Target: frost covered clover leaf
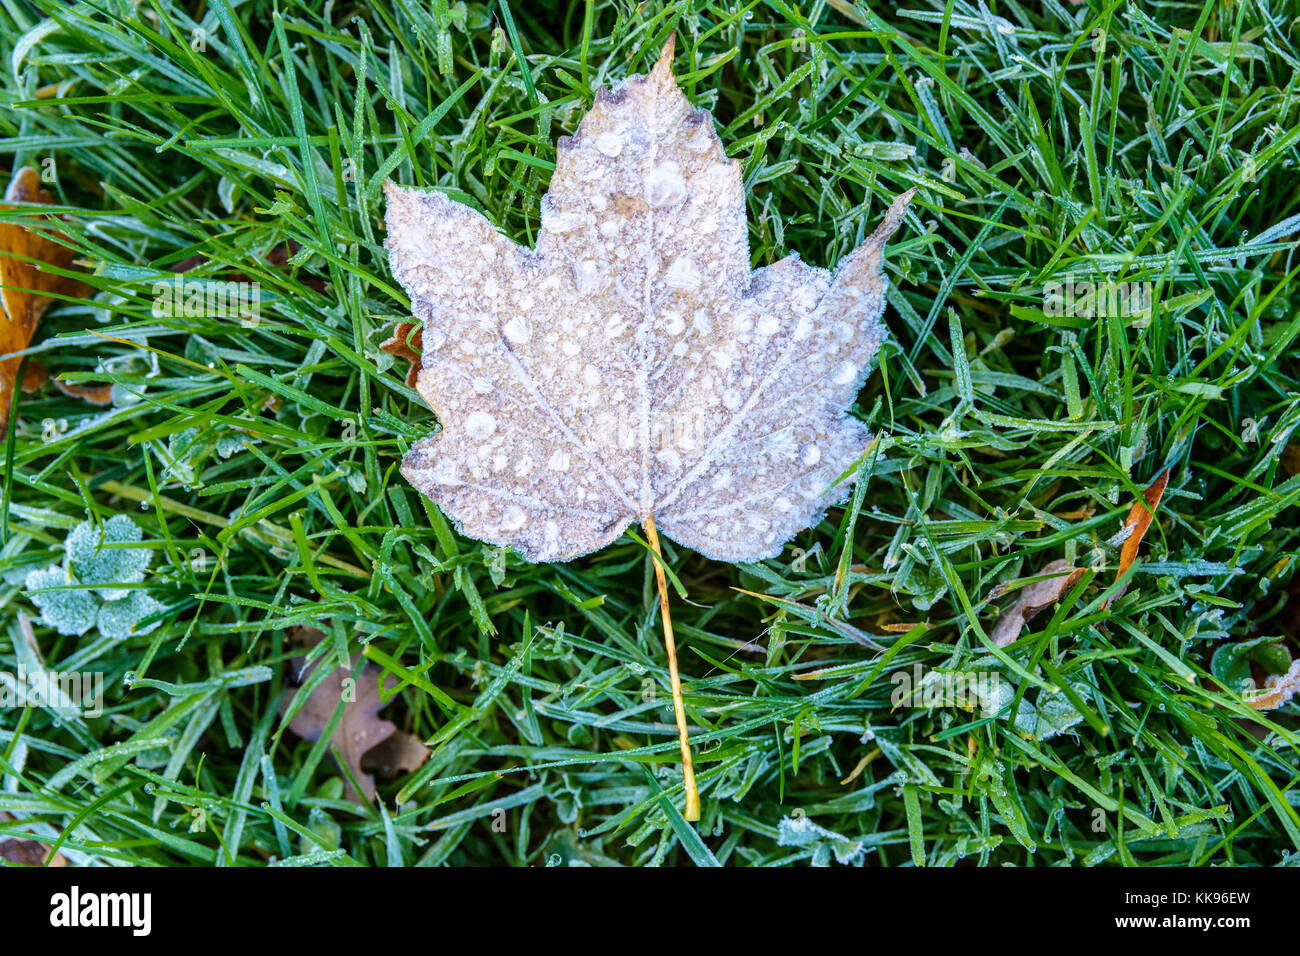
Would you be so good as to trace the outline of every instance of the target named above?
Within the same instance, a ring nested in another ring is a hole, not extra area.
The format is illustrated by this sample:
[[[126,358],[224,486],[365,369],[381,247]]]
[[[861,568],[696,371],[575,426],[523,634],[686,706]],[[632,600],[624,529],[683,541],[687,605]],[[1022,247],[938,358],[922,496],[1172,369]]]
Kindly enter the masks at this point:
[[[804,815],[782,817],[778,825],[778,845],[784,847],[813,847],[812,866],[829,867],[832,854],[838,863],[848,865],[858,860],[865,852],[865,841],[851,839],[817,824]]]
[[[109,585],[132,584],[142,582],[151,557],[150,549],[125,547],[109,548],[109,544],[128,545],[142,541],[142,532],[126,515],[115,515],[98,527],[91,521],[81,522],[65,538],[65,560],[63,564],[29,571],[25,581],[30,599],[40,611],[42,621],[64,635],[81,635],[94,626],[106,637],[120,639],[136,634],[147,634],[159,625],[158,620],[142,627],[140,622],[162,609],[163,605],[141,590]]]
[[[35,569],[28,572],[25,583],[29,598],[40,611],[43,623],[56,629],[59,634],[79,637],[96,624],[97,602],[89,590],[46,590],[52,589],[75,588],[80,582],[64,568],[57,566]]]
[[[865,451],[869,433],[847,414],[885,337],[882,263],[885,242],[901,223],[912,191],[895,200],[876,232],[831,274],[791,257],[751,273],[740,165],[726,158],[708,112],[692,109],[671,76],[671,39],[652,71],[599,94],[574,137],[561,139],[535,250],[525,249],[498,233],[482,215],[445,197],[386,184],[389,262],[423,325],[418,391],[442,422],[442,431],[413,445],[401,468],[406,478],[475,538],[513,547],[531,561],[564,561],[601,548],[634,523],[651,517],[665,535],[710,557],[734,562],[775,556],[792,536],[811,525],[849,490],[839,479]]]
[[[141,582],[151,560],[151,551],[146,548],[119,547],[142,541],[142,533],[139,527],[126,515],[114,515],[97,527],[93,521],[83,522],[75,527],[64,542],[69,566],[81,583],[95,586],[97,593],[107,601],[123,599],[131,593],[130,589],[103,585],[133,584]]]
[[[96,620],[97,627],[102,635],[111,639],[123,639],[132,635],[148,634],[159,626],[160,621],[155,621],[146,625],[139,623],[161,609],[163,605],[152,597],[140,590],[132,590],[124,597],[117,600],[107,601],[99,608]]]

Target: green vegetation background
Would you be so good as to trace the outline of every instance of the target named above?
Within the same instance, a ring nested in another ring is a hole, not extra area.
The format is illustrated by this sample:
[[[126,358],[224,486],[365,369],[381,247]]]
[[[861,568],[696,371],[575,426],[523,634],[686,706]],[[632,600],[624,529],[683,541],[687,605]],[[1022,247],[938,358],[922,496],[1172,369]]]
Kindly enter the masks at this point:
[[[0,671],[33,664],[106,674],[105,714],[91,719],[34,707],[0,710],[0,808],[76,862],[209,865],[323,864],[1281,864],[1300,847],[1296,706],[1256,713],[1239,692],[1299,656],[1288,593],[1294,577],[1299,479],[1283,465],[1300,413],[1296,355],[1300,21],[1294,3],[783,2],[224,2],[0,2],[4,96],[0,142],[12,165],[43,168],[97,294],[52,310],[31,354],[65,380],[113,384],[114,406],[98,409],[49,388],[23,397],[4,449]],[[852,500],[770,562],[730,567],[669,546],[668,560],[686,595],[672,598],[705,811],[698,828],[686,827],[650,559],[632,536],[572,564],[535,566],[456,534],[395,470],[404,450],[434,423],[381,344],[409,308],[382,254],[382,181],[439,187],[529,243],[561,134],[571,133],[599,87],[646,69],[671,30],[679,35],[676,73],[694,104],[711,109],[729,155],[742,160],[756,267],[793,252],[828,267],[864,238],[891,197],[914,185],[920,192],[889,253],[891,341],[854,411],[881,436]],[[322,626],[319,673],[361,652],[402,682],[385,715],[433,748],[421,770],[384,781],[373,805],[350,803],[332,753],[285,730],[279,700],[291,681],[289,627]],[[137,589],[159,604],[128,633],[59,634],[37,615],[26,574],[59,561],[72,527],[130,514],[153,558]],[[201,254],[200,276],[246,274],[267,293],[259,323],[151,314],[154,281]],[[993,670],[1012,691],[1000,718],[957,707],[893,707],[894,676]],[[1015,588],[1057,558],[1095,569],[1006,649],[986,636]],[[1150,316],[1048,314],[1043,286],[1067,280],[1151,283]],[[1140,491],[1166,466],[1170,488],[1117,602],[1115,537]],[[19,611],[35,618],[35,650],[22,639]],[[283,267],[264,260],[286,242],[297,252]]]

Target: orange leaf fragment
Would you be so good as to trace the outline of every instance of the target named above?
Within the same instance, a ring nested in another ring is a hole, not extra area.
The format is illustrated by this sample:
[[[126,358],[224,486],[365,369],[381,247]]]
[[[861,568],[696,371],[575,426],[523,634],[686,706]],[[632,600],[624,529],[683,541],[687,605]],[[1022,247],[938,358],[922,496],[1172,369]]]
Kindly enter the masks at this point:
[[[0,356],[12,356],[0,359],[0,428],[6,425],[22,358],[11,354],[28,348],[42,316],[58,296],[81,296],[88,287],[82,282],[39,268],[42,263],[65,270],[72,266],[75,252],[41,232],[13,222],[0,223],[0,338]],[[5,192],[3,208],[10,208],[19,203],[53,204],[52,194],[40,188],[39,174],[32,167],[23,167],[15,173]],[[43,370],[35,369],[25,375],[22,384],[25,390],[34,389],[43,381]],[[33,214],[33,221],[44,217],[40,214]]]
[[[111,404],[111,384],[89,385],[77,385],[64,382],[56,377],[53,382],[60,392],[71,397],[78,398],[95,405],[104,406]]]
[[[1142,499],[1133,505],[1125,521],[1125,527],[1131,529],[1129,534],[1121,546],[1120,561],[1117,578],[1122,576],[1135,561],[1140,545],[1153,519],[1154,510],[1158,505],[1167,486],[1170,469],[1166,468],[1159,474],[1145,491]],[[1125,588],[1117,592],[1114,597],[1105,602],[1106,607],[1124,593]]]
[[[1280,460],[1283,467],[1287,473],[1293,476],[1300,473],[1300,445],[1292,444],[1288,444],[1284,448],[1280,456]]]
[[[1268,678],[1262,692],[1246,701],[1250,706],[1258,710],[1275,709],[1284,705],[1300,690],[1300,659],[1296,659],[1286,673],[1273,675]]]
[[[379,346],[382,351],[399,358],[407,359],[411,364],[406,376],[405,382],[408,387],[414,389],[420,372],[423,344],[422,337],[423,327],[417,329],[415,323],[403,321],[397,324],[391,337]]]
[[[45,866],[58,867],[67,867],[69,863],[62,853],[55,853],[51,859],[49,844],[38,841],[19,838],[2,838],[0,842],[0,858],[10,864],[35,867]],[[14,816],[0,810],[0,822],[15,821]]]

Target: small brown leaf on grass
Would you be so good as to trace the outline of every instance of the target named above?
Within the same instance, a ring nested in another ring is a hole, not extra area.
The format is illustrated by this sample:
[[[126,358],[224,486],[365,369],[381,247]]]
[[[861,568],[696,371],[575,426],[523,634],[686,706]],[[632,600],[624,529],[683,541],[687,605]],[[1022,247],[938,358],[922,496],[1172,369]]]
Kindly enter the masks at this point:
[[[1153,519],[1153,514],[1161,499],[1168,483],[1170,468],[1165,468],[1144,492],[1143,499],[1133,505],[1123,527],[1131,530],[1121,547],[1120,560],[1117,578],[1121,577],[1135,561],[1140,545]],[[1127,588],[1123,588],[1103,604],[1108,608],[1111,603],[1123,595]]]
[[[28,348],[42,316],[58,296],[81,296],[88,288],[84,283],[40,268],[42,263],[64,270],[71,268],[74,252],[38,231],[13,222],[0,223],[0,302],[4,310],[0,320],[0,357]],[[53,196],[40,188],[39,174],[30,167],[23,167],[15,173],[5,193],[3,208],[11,208],[18,203],[53,204]],[[0,358],[0,428],[6,424],[22,358]],[[21,384],[25,391],[37,388],[45,379],[44,370],[38,366],[27,371]],[[33,221],[44,217],[33,214]]]
[[[392,778],[404,773],[409,773],[419,768],[430,757],[430,750],[414,735],[402,732],[397,732],[373,746],[364,756],[363,764],[366,769],[371,770],[386,778]]]
[[[1030,585],[1021,590],[1019,599],[999,617],[990,636],[995,646],[1004,646],[1013,642],[1018,638],[1029,620],[1069,591],[1084,573],[1084,569],[1075,567],[1063,558],[1049,562],[1039,574],[1053,576]]]
[[[1296,659],[1284,674],[1276,674],[1269,677],[1259,695],[1246,699],[1249,705],[1258,710],[1267,710],[1279,708],[1289,702],[1300,689],[1300,659]]]
[[[398,731],[394,723],[379,718],[378,714],[387,704],[381,697],[379,683],[383,670],[358,657],[353,658],[351,668],[336,668],[309,695],[289,724],[290,729],[305,740],[317,742],[328,727],[340,700],[346,700],[343,713],[333,733],[332,742],[334,750],[363,790],[359,795],[348,780],[345,790],[348,799],[358,803],[373,801],[376,790],[374,778],[366,769],[374,769],[386,777],[415,770],[428,759],[430,752],[415,736]],[[313,628],[300,628],[291,638],[313,647],[325,636]],[[286,690],[281,702],[281,712],[286,713],[296,691]],[[303,669],[299,666],[302,683],[307,681],[315,665]]]
[[[49,845],[38,841],[16,838],[0,839],[0,858],[11,864],[27,866],[44,866],[49,855]],[[68,867],[68,860],[60,853],[56,853],[47,865],[54,867]],[[10,814],[0,811],[0,823],[15,820]]]
[[[0,858],[12,864],[28,866],[43,866],[46,855],[46,846],[36,841],[13,839],[8,839],[0,842]]]
[[[1289,444],[1284,447],[1280,457],[1281,464],[1288,474],[1293,476],[1300,473],[1300,445],[1293,444]]]
[[[423,327],[417,329],[414,322],[398,322],[392,337],[378,346],[382,351],[399,358],[407,359],[411,364],[405,380],[407,386],[414,389],[420,372],[423,343],[422,338]]]
[[[56,377],[53,382],[60,392],[71,397],[78,398],[95,405],[104,406],[111,404],[111,384],[89,385],[78,385],[66,383]]]

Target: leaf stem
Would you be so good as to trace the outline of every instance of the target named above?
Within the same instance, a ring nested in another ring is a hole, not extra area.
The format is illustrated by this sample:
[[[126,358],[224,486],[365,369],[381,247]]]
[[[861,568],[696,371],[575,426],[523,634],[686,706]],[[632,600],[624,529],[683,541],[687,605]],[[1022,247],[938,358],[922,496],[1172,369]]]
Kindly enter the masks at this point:
[[[651,548],[655,555],[654,566],[664,632],[675,715],[681,749],[686,803],[684,817],[687,821],[698,821],[700,817],[700,801],[694,773],[674,638],[668,600],[668,591],[665,574],[662,565],[662,552],[653,516],[649,514],[642,517],[642,524]]]

